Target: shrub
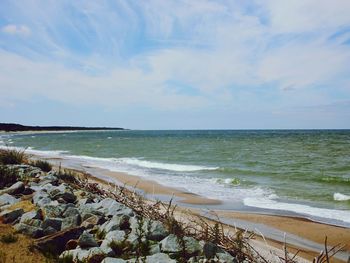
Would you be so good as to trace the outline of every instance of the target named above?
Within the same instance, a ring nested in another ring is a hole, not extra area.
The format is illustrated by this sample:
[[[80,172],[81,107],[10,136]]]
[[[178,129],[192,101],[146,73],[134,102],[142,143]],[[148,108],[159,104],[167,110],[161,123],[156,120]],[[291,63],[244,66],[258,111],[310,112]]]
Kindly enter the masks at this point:
[[[125,256],[132,251],[132,245],[126,238],[122,241],[117,241],[113,240],[108,244],[111,249],[112,249],[116,256],[121,257]]]
[[[0,163],[3,164],[21,164],[26,162],[27,161],[27,157],[25,153],[25,150],[9,149],[1,149],[0,152]]]
[[[0,165],[0,189],[10,186],[16,182],[17,182],[17,169],[11,168],[9,168],[3,165]]]
[[[17,236],[11,233],[3,235],[0,237],[0,241],[3,243],[10,244],[8,243],[13,243],[17,242],[18,238]]]
[[[79,176],[75,173],[71,171],[67,171],[63,170],[65,171],[59,171],[57,175],[57,178],[63,181],[68,182],[73,184],[77,184],[79,182],[78,177]]]
[[[41,169],[42,171],[47,172],[51,171],[52,167],[52,166],[49,162],[42,160],[38,160],[33,162],[30,164]]]

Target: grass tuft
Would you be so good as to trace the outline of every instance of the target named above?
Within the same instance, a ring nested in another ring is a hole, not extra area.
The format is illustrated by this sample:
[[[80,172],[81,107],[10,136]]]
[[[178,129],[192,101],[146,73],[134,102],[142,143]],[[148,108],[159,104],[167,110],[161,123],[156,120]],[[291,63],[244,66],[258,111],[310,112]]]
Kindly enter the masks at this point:
[[[17,169],[7,167],[3,165],[0,165],[0,189],[10,186],[16,182],[17,182]]]
[[[11,233],[3,235],[0,237],[0,241],[3,243],[8,244],[17,242],[18,238],[17,236]]]
[[[43,171],[46,172],[48,172],[52,170],[52,166],[49,162],[42,160],[37,160],[32,162],[31,161],[31,165],[39,168]]]
[[[0,164],[8,165],[15,164],[22,164],[26,162],[27,162],[27,157],[25,153],[25,150],[9,149],[1,149],[0,152]]]

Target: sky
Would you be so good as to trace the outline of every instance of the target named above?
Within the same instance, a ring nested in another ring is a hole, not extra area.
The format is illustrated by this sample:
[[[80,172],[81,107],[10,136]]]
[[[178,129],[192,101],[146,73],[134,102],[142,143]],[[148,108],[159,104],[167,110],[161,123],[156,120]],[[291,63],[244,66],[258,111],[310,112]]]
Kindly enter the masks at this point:
[[[254,0],[250,1],[238,0],[143,0],[107,0],[103,1],[69,0],[0,0],[0,122],[12,122],[30,125],[69,125],[121,127],[133,129],[285,129],[350,128],[350,0]]]

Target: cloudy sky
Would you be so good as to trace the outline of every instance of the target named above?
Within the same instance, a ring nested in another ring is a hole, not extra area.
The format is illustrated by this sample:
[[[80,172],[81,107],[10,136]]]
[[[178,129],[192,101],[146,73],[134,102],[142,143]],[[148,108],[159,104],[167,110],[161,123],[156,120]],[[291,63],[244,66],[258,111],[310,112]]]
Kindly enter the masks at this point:
[[[244,1],[168,0],[113,0],[107,1],[0,0],[0,122],[14,122],[39,125],[62,125],[113,126],[137,129],[187,129],[294,128],[350,128],[350,0],[295,0],[291,1],[271,0]]]

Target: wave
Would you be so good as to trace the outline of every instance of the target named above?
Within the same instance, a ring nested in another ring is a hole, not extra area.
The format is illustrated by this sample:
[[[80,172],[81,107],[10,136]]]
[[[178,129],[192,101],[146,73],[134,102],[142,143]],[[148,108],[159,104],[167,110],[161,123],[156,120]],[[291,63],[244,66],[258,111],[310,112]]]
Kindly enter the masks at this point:
[[[350,199],[350,195],[347,195],[339,193],[334,193],[333,198],[335,201],[349,201]]]
[[[350,179],[349,177],[333,176],[326,176],[328,177],[323,177],[317,180],[323,183],[338,184],[350,184]]]
[[[247,206],[261,208],[266,209],[281,210],[288,211],[315,217],[328,219],[342,221],[350,224],[350,210],[338,210],[322,208],[314,207],[306,205],[293,203],[287,203],[281,202],[274,200],[276,198],[265,198],[247,197],[249,198],[244,198],[243,203]]]

